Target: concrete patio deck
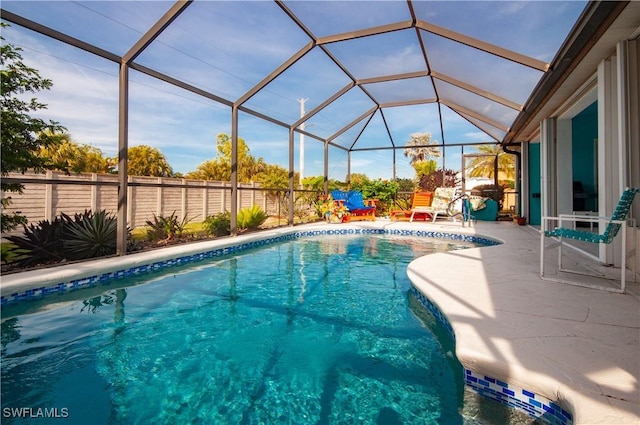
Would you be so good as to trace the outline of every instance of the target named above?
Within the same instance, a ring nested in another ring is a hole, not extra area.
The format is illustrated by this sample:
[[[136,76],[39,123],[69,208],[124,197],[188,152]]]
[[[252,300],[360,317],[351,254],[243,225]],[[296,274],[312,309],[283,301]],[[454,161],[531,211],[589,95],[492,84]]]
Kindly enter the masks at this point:
[[[541,280],[539,276],[539,232],[532,227],[515,225],[510,222],[477,222],[473,228],[461,229],[460,224],[446,223],[433,224],[411,223],[420,226],[436,226],[443,230],[475,233],[503,240],[503,245],[429,255],[415,260],[408,268],[409,277],[419,290],[438,306],[449,320],[455,332],[457,356],[466,367],[528,389],[564,404],[573,412],[575,424],[640,424],[640,292],[638,283],[628,283],[626,295]]]

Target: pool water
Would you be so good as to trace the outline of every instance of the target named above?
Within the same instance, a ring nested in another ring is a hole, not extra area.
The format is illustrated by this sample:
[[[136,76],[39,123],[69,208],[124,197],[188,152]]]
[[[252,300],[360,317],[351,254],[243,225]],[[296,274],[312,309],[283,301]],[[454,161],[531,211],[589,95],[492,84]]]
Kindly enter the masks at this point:
[[[129,424],[460,424],[477,423],[464,418],[462,370],[443,331],[410,294],[406,266],[415,257],[438,251],[468,248],[472,243],[384,235],[311,237],[267,246],[230,256],[117,282],[117,287],[102,287],[103,293],[82,300],[60,303],[2,321],[2,423]],[[66,414],[66,418],[18,418],[6,409],[30,407],[29,416],[39,415],[38,407],[50,413]]]

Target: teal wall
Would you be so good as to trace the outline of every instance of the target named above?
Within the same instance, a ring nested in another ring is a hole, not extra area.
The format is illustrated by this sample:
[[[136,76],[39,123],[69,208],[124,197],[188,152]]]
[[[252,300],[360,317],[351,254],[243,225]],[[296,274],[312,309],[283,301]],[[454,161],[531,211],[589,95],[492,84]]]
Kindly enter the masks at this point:
[[[582,194],[574,193],[574,210],[583,211],[597,211],[597,148],[598,127],[597,102],[596,101],[572,119],[572,172],[574,182],[580,182],[582,187]]]
[[[528,143],[529,154],[528,156],[529,178],[529,224],[536,225],[540,225],[541,221],[541,200],[540,196],[541,192],[540,181],[540,166],[540,144],[536,143]]]

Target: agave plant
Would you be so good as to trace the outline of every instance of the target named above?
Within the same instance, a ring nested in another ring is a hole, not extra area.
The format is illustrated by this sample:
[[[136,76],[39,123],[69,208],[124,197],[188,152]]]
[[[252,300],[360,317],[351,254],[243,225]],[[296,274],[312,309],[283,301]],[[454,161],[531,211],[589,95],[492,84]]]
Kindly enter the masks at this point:
[[[67,214],[62,214],[63,219],[67,221],[63,234],[63,244],[66,257],[71,260],[79,260],[116,254],[117,222],[116,217],[113,217],[104,210],[93,213],[89,210],[81,214],[76,214],[72,220]]]
[[[5,238],[15,245],[12,253],[16,255],[14,263],[19,266],[26,267],[38,264],[62,261],[65,257],[64,247],[62,242],[64,230],[67,223],[66,219],[62,217],[56,217],[53,221],[43,220],[38,222],[37,224],[23,225],[24,231],[24,236],[6,236]]]
[[[256,229],[269,217],[258,205],[253,205],[253,206],[241,209],[238,213],[237,220],[237,224],[238,228],[243,229]]]

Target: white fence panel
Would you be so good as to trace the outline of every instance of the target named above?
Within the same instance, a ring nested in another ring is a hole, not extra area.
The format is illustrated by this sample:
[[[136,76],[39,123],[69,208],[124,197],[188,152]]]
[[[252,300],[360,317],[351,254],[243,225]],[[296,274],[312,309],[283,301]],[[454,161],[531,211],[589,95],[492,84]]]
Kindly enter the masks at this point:
[[[130,186],[128,190],[128,209],[127,214],[128,226],[132,228],[143,226],[147,220],[153,220],[153,216],[168,216],[175,212],[180,220],[186,215],[193,222],[201,222],[207,217],[231,209],[231,192],[229,182],[195,180],[134,176],[129,176],[130,183],[181,185],[178,187]],[[22,194],[11,193],[12,202],[5,212],[10,214],[16,212],[26,216],[29,221],[34,223],[44,219],[51,220],[62,212],[71,215],[89,210],[104,210],[115,215],[117,211],[118,197],[118,186],[46,183],[45,180],[64,180],[68,181],[117,183],[118,179],[117,175],[77,174],[67,175],[63,173],[50,171],[45,174],[27,173],[10,173],[9,177],[43,180],[43,183],[27,183]],[[257,204],[270,215],[278,211],[277,200],[260,189],[259,183],[238,184],[238,209],[244,208]]]

